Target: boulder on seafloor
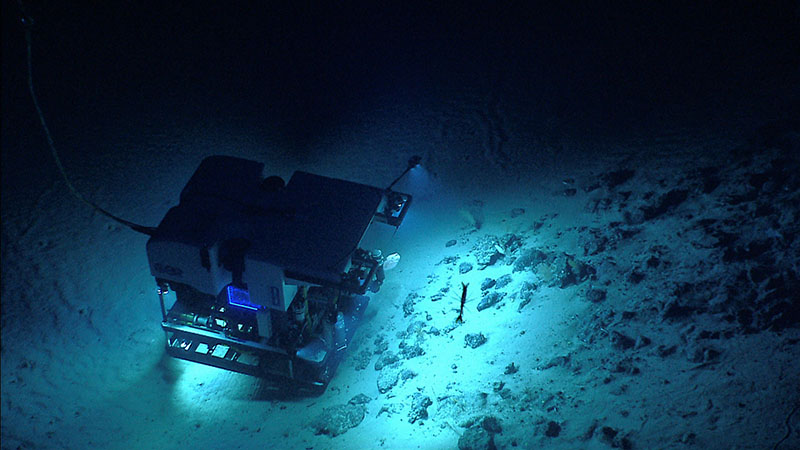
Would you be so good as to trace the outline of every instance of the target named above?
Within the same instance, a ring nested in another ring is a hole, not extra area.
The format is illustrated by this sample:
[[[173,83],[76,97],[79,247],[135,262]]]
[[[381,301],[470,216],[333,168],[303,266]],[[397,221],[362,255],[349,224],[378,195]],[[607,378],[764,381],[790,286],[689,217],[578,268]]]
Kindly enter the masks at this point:
[[[358,425],[364,420],[366,409],[366,403],[372,400],[367,396],[363,394],[355,395],[347,404],[337,405],[323,409],[322,413],[317,416],[311,423],[311,427],[316,434],[327,434],[333,437],[337,436]]]

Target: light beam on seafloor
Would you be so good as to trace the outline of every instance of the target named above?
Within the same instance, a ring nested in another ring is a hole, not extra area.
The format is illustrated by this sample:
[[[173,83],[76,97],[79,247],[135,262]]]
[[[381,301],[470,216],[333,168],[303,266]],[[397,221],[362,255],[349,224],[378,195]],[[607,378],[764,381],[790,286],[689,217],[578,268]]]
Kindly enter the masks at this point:
[[[253,385],[255,378],[203,364],[175,359],[174,362],[179,366],[175,369],[180,372],[173,388],[173,394],[175,403],[188,414],[195,414],[207,409],[216,410],[218,401],[240,398],[241,391],[246,391],[249,385]]]
[[[435,181],[429,171],[423,165],[418,165],[409,171],[405,185],[406,191],[413,196],[415,200],[427,200],[433,197],[435,189]]]

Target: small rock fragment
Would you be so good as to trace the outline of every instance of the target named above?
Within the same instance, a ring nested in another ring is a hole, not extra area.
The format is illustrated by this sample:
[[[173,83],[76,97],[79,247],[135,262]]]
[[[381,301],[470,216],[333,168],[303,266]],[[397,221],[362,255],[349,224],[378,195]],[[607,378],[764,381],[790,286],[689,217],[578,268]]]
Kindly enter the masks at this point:
[[[526,281],[522,285],[519,292],[520,303],[518,307],[518,312],[521,312],[524,307],[532,301],[534,297],[534,293],[537,288],[536,284]]]
[[[511,374],[518,372],[520,366],[516,366],[514,362],[511,362],[510,364],[505,367],[504,374],[508,375]]]
[[[553,367],[561,366],[565,366],[565,367],[569,365],[571,360],[571,355],[569,354],[564,355],[556,356],[546,363],[539,367],[540,370],[545,370],[549,369]]]
[[[363,394],[358,394],[351,398],[348,402],[350,404],[356,405],[369,403],[369,402],[373,400],[368,396],[367,395],[362,393]]]
[[[611,340],[612,344],[616,349],[621,350],[627,350],[633,348],[636,344],[636,340],[614,330],[611,334]]]
[[[406,298],[403,304],[402,308],[404,313],[404,317],[408,317],[414,313],[414,306],[416,302],[419,297],[419,295],[415,293],[409,293]]]
[[[659,345],[657,349],[657,355],[663,358],[671,355],[676,353],[678,348],[677,345],[675,345],[668,347],[664,345]]]
[[[635,348],[635,349],[639,349],[643,347],[647,346],[651,343],[650,339],[644,336],[639,336],[636,341]]]
[[[557,422],[553,421],[549,421],[548,424],[547,431],[546,429],[545,434],[546,436],[551,438],[556,437],[560,434],[561,430],[561,427]]]
[[[593,303],[598,303],[602,302],[606,299],[607,295],[607,291],[600,289],[590,289],[587,294],[587,299]]]
[[[465,336],[465,344],[473,349],[478,347],[482,345],[487,342],[487,338],[481,333],[470,333]]]

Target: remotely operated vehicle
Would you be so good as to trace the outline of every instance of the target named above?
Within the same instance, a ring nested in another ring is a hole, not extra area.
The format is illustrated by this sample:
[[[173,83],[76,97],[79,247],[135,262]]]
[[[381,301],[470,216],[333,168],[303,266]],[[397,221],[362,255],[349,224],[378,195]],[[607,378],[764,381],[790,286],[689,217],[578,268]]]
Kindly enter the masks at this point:
[[[362,238],[372,225],[399,227],[412,201],[411,195],[393,191],[392,186],[420,161],[414,156],[405,171],[386,189],[298,171],[285,183],[278,177],[263,177],[264,164],[227,156],[214,156],[204,159],[181,193],[179,204],[169,210],[148,241],[146,247],[151,273],[157,281],[168,355],[254,376],[290,380],[293,386],[323,393],[369,305],[368,291],[378,289],[387,259],[378,251],[361,249]]]
[[[385,189],[299,171],[286,183],[278,176],[263,177],[264,164],[225,155],[205,158],[181,192],[179,204],[169,210],[157,228],[145,226],[118,217],[81,194],[73,185],[61,161],[38,100],[33,83],[31,42],[33,20],[22,10],[27,46],[28,88],[50,150],[64,182],[74,196],[100,214],[150,238],[146,246],[150,270],[157,282],[167,353],[175,357],[259,377],[279,377],[321,393],[331,379],[369,303],[366,290],[378,290],[386,269],[397,263],[399,256],[361,249],[366,231],[377,222],[399,228],[412,201],[411,195],[393,191],[392,187],[422,159],[412,156],[405,171]]]

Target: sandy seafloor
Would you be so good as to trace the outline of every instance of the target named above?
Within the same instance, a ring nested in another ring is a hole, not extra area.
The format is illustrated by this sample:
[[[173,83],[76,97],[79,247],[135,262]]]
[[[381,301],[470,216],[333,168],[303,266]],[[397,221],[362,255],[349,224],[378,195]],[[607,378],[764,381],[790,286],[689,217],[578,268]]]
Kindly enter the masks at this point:
[[[3,448],[456,448],[470,421],[488,415],[497,419],[503,431],[488,434],[499,448],[603,448],[630,444],[635,448],[764,448],[779,441],[787,431],[786,417],[799,400],[797,309],[772,314],[765,310],[785,301],[797,308],[798,232],[797,154],[721,140],[648,136],[595,160],[584,147],[568,158],[569,146],[542,149],[542,158],[507,172],[495,166],[486,136],[459,137],[462,143],[484,149],[467,162],[430,152],[437,172],[420,170],[398,187],[416,195],[413,211],[399,231],[376,238],[385,252],[399,252],[403,259],[371,301],[367,316],[327,392],[319,398],[283,398],[258,379],[166,358],[154,283],[148,273],[144,248],[145,238],[91,213],[70,197],[57,179],[41,189],[35,202],[3,207]],[[145,156],[122,167],[108,162],[102,177],[121,181],[95,186],[92,170],[77,177],[94,198],[134,216],[155,219],[169,207],[201,156],[176,152],[169,163],[173,170],[153,173]],[[382,159],[351,142],[330,142],[330,152],[302,169],[377,184],[388,174],[364,172],[346,162],[363,158]],[[362,422],[338,436],[322,433],[314,419],[329,407],[344,404],[359,393],[368,397]],[[388,133],[367,138],[362,147],[417,147],[416,137]],[[483,270],[477,259],[488,242],[505,246],[511,235],[519,242]],[[687,197],[650,219],[625,217],[662,204],[659,199],[677,189]],[[565,256],[590,266],[592,271],[560,286]],[[409,423],[414,394],[429,396],[428,417]],[[382,371],[400,371],[400,382],[383,394],[376,382]],[[455,325],[461,283],[470,283],[463,324]],[[498,304],[478,310],[483,292],[505,294]],[[511,275],[507,286],[480,291],[482,281]],[[754,187],[750,179],[766,172],[777,178],[775,185]],[[222,152],[268,162],[268,152],[246,151]],[[487,341],[476,349],[465,345],[465,335],[482,333]],[[793,430],[783,449],[799,444],[797,414],[790,421]],[[400,354],[398,361],[376,372],[375,363],[390,353]],[[542,262],[518,263],[531,249],[541,251]],[[419,347],[423,354],[404,359],[401,345]],[[697,158],[699,147],[719,149],[707,157]],[[747,253],[754,240],[765,246],[754,256]],[[551,421],[561,427],[557,437],[546,434]],[[450,133],[441,124],[421,135]],[[631,177],[613,188],[613,174]],[[606,299],[588,298],[592,290],[606,292]],[[636,146],[650,146],[645,157],[636,156]],[[740,315],[745,308],[755,312],[749,323]],[[764,264],[767,273],[754,278],[754,271]],[[460,264],[469,263],[474,267],[462,275]],[[519,371],[506,373],[512,362]]]
[[[367,315],[327,391],[319,397],[292,397],[269,382],[166,357],[157,296],[145,253],[146,237],[113,223],[73,198],[56,172],[32,116],[12,143],[30,149],[29,165],[4,164],[3,175],[15,188],[2,193],[2,448],[68,448],[287,448],[291,449],[610,448],[800,448],[800,359],[800,211],[800,133],[796,118],[778,106],[798,91],[759,92],[759,101],[742,100],[735,114],[720,119],[713,99],[687,110],[655,111],[630,128],[606,134],[587,117],[584,122],[541,109],[534,116],[516,88],[504,90],[481,80],[438,91],[435,96],[397,94],[373,97],[296,154],[270,131],[226,105],[218,116],[184,117],[165,110],[129,121],[115,121],[124,106],[112,102],[78,110],[71,120],[52,118],[66,167],[84,195],[129,220],[153,226],[177,200],[181,189],[205,155],[226,154],[265,162],[268,171],[288,178],[295,169],[380,186],[388,185],[414,153],[424,162],[396,187],[415,196],[412,210],[399,230],[370,236],[374,245],[403,257],[369,305]],[[469,283],[462,324],[456,323],[462,283]]]

